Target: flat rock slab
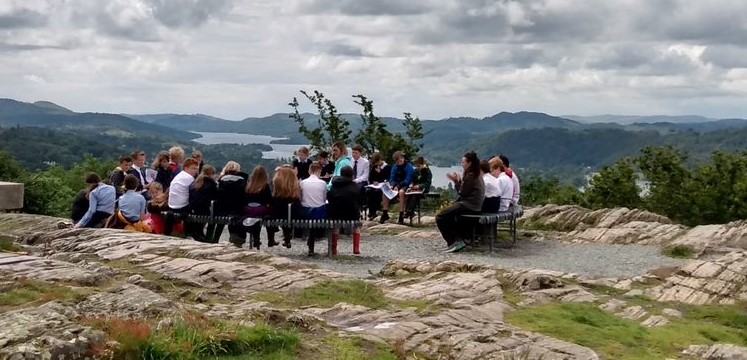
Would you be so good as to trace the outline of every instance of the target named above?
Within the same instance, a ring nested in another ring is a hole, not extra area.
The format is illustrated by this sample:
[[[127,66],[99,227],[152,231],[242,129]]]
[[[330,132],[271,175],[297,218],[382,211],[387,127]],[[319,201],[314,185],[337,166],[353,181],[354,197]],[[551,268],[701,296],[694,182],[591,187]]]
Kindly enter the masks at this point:
[[[110,280],[110,275],[103,271],[91,270],[66,262],[42,258],[35,256],[15,254],[13,253],[0,253],[0,273],[10,274],[13,278],[27,278],[48,281],[60,281],[74,283],[87,286],[95,286]]]
[[[106,292],[94,294],[88,297],[83,301],[76,305],[76,309],[81,313],[85,314],[90,317],[114,317],[131,319],[132,318],[150,318],[159,317],[173,312],[178,310],[179,306],[170,300],[159,294],[135,285],[126,284],[109,290]]]

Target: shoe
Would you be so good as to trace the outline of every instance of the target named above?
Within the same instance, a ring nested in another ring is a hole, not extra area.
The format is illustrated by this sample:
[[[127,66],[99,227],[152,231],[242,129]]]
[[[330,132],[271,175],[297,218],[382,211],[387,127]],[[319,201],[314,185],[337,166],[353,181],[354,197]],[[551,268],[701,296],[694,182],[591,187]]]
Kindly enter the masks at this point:
[[[268,242],[267,246],[269,247],[273,247],[279,245],[280,245],[274,238],[275,233],[268,233]]]
[[[384,212],[381,216],[380,220],[379,218],[379,223],[382,224],[389,220],[390,218],[387,212]]]
[[[286,240],[284,240],[282,245],[287,248],[290,249],[292,246],[290,239]]]
[[[459,252],[465,249],[466,248],[466,244],[462,241],[460,241],[455,243],[449,248],[444,252],[449,253]]]
[[[404,214],[405,213],[401,212],[400,211],[398,221],[397,223],[401,225],[404,225]]]
[[[236,247],[239,248],[243,248],[244,243],[242,242],[235,242],[231,243]]]
[[[307,257],[315,257],[317,254],[313,251],[309,251],[307,255],[309,256]]]

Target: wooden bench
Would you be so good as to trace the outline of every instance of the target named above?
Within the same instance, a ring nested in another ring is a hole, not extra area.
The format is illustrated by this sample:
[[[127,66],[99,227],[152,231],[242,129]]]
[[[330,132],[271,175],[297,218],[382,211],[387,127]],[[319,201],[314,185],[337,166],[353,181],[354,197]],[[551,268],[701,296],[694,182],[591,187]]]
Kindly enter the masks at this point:
[[[487,237],[489,246],[489,251],[493,253],[493,242],[497,240],[497,235],[499,231],[508,232],[512,237],[512,245],[515,245],[517,238],[517,219],[523,216],[523,209],[521,205],[512,205],[508,211],[496,213],[484,213],[473,215],[461,215],[463,219],[475,222],[476,224],[472,226],[472,243],[477,238],[483,238],[483,236],[477,234],[477,229],[482,228],[481,234],[487,233]],[[504,228],[498,228],[500,223],[508,223],[508,227]]]

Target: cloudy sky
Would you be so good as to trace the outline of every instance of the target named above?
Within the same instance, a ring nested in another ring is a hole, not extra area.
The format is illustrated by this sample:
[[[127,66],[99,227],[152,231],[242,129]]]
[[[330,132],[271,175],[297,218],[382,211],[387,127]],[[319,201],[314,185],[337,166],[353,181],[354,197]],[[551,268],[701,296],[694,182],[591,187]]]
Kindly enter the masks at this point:
[[[424,118],[435,119],[451,116],[487,116],[502,111],[540,111],[557,115],[632,114],[695,114],[713,117],[747,117],[747,1],[741,0],[524,0],[520,1],[458,0],[0,0],[0,96],[25,101],[48,100],[75,110],[127,113],[203,113],[233,119],[290,111],[287,104],[302,89],[323,91],[343,111],[358,111],[350,96],[361,93],[374,100],[378,115],[396,116],[407,111]]]

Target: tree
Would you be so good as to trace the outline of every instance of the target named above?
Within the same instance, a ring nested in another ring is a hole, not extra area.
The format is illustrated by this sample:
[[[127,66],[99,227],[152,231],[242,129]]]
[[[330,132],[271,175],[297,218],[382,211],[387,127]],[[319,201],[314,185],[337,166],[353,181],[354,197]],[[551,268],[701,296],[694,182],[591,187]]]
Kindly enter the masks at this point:
[[[645,208],[653,212],[667,216],[674,220],[690,224],[698,223],[697,217],[693,215],[692,196],[688,189],[692,177],[685,165],[687,158],[686,152],[669,146],[657,148],[647,147],[642,150],[643,155],[634,160],[639,165],[644,177],[650,184],[650,192],[644,202]]]
[[[604,166],[601,171],[592,178],[591,182],[591,186],[586,193],[588,204],[594,208],[617,207],[638,208],[641,204],[641,199],[639,195],[640,190],[636,184],[637,176],[635,171],[633,162],[628,159],[624,159],[612,166]]]
[[[373,102],[362,95],[354,95],[354,102],[362,107],[362,115],[361,113],[362,126],[355,138],[356,143],[362,145],[367,153],[371,154],[375,152],[380,152],[385,160],[391,159],[395,151],[402,151],[407,157],[412,158],[419,154],[423,144],[421,142],[424,136],[421,123],[419,118],[413,118],[410,113],[404,113],[405,119],[401,122],[405,128],[404,135],[399,133],[392,133],[388,130],[386,125],[379,117],[374,114],[373,107]]]
[[[325,150],[331,148],[332,144],[337,141],[343,141],[348,144],[351,139],[351,132],[349,122],[338,114],[335,105],[320,92],[315,90],[312,95],[302,90],[301,92],[311,103],[315,105],[319,114],[317,121],[317,127],[312,129],[307,126],[305,120],[298,111],[299,103],[296,97],[288,104],[295,110],[289,117],[295,120],[299,125],[299,133],[303,134],[310,141],[312,149],[321,150]]]

